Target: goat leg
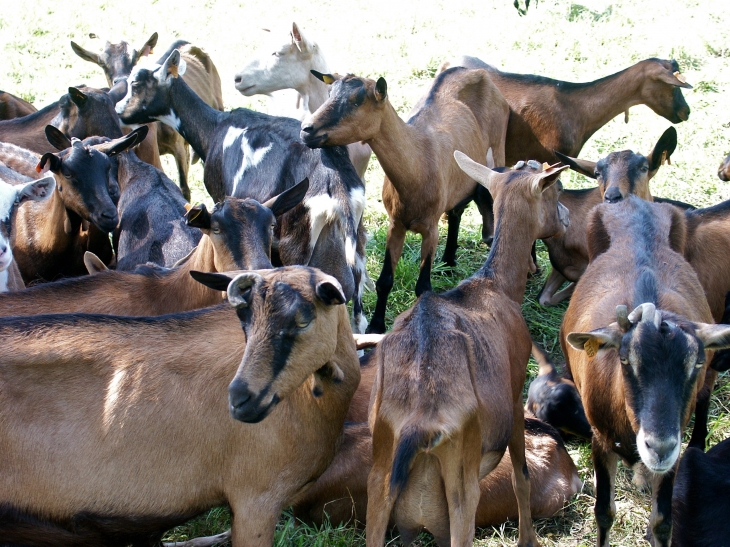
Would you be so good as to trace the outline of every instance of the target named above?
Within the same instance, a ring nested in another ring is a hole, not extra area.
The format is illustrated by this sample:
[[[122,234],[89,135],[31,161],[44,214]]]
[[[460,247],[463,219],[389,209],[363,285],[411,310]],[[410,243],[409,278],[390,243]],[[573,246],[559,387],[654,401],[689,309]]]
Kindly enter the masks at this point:
[[[459,205],[447,212],[448,228],[446,244],[442,258],[442,262],[447,266],[453,268],[456,266],[456,253],[458,246],[458,235],[461,219],[466,206],[467,205]]]
[[[196,538],[191,540],[180,542],[168,542],[162,543],[163,547],[210,547],[230,541],[232,531],[228,530],[227,531],[217,535]]]
[[[394,273],[398,261],[402,253],[406,231],[405,226],[399,222],[392,220],[390,224],[386,241],[386,248],[383,267],[380,275],[376,283],[377,300],[375,309],[366,333],[372,333],[381,334],[385,332],[385,312],[388,298],[393,286],[394,280]]]
[[[653,494],[652,507],[652,511],[649,524],[653,539],[651,542],[654,547],[669,547],[671,542],[672,524],[672,498],[674,481],[678,465],[678,461],[674,468],[662,475],[654,475],[652,487]]]
[[[592,442],[592,456],[595,473],[595,492],[596,500],[594,511],[598,529],[597,542],[598,547],[609,547],[609,532],[614,520],[616,511],[614,498],[615,494],[615,478],[618,458],[615,453],[605,450],[602,442],[594,431]]]
[[[508,445],[513,468],[512,479],[513,487],[518,506],[518,524],[519,528],[518,547],[538,547],[539,545],[532,522],[530,502],[530,480],[525,453],[524,415],[520,399],[514,404],[513,415],[514,422],[510,439]]]

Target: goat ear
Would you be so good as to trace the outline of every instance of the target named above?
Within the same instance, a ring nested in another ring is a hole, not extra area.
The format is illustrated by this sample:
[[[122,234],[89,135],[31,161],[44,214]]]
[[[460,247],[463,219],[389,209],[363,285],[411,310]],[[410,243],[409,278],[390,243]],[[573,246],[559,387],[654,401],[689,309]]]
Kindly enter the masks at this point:
[[[114,104],[118,103],[119,101],[123,99],[127,92],[127,82],[126,78],[123,78],[113,85],[113,86],[108,92],[108,94],[112,100]]]
[[[307,52],[309,49],[309,44],[303,36],[299,28],[295,22],[293,22],[291,34],[293,42],[300,52]]]
[[[675,151],[677,144],[677,130],[671,125],[662,135],[657,142],[652,151],[648,156],[649,162],[649,168],[650,178],[654,176],[654,175],[664,162],[669,160],[671,155]]]
[[[73,41],[70,41],[71,47],[74,52],[85,61],[91,62],[100,66],[103,64],[98,54],[89,51],[83,48],[77,44]]]
[[[221,291],[227,291],[229,285],[234,278],[234,277],[224,273],[208,272],[203,272],[192,270],[190,272],[191,277],[200,283],[214,290]]]
[[[55,188],[56,182],[52,174],[46,177],[26,183],[18,192],[16,199],[18,203],[22,203],[26,201],[42,201],[48,198],[52,193]]]
[[[328,306],[338,305],[347,303],[339,282],[335,279],[330,277],[328,280],[319,282],[315,289],[315,293],[318,299]]]
[[[557,151],[552,151],[560,161],[568,166],[573,170],[593,179],[596,179],[595,170],[596,163],[586,160],[570,157]]]
[[[45,134],[48,141],[52,146],[59,150],[64,150],[71,147],[71,140],[65,135],[56,127],[51,125],[47,125],[45,129]]]
[[[262,205],[269,208],[277,218],[297,205],[301,203],[309,187],[309,179],[305,178],[301,182],[289,189],[263,203]]]
[[[97,255],[90,251],[86,251],[83,258],[84,264],[89,274],[93,275],[102,271],[108,270],[107,266],[103,262]]]
[[[387,84],[386,80],[381,76],[376,82],[375,91],[375,96],[378,101],[383,101],[387,96]]]
[[[252,288],[256,283],[263,281],[263,277],[259,274],[255,272],[244,272],[235,277],[228,286],[227,290],[228,300],[231,305],[235,307],[247,307],[250,305],[253,291]]]
[[[62,163],[60,158],[52,153],[45,153],[41,158],[38,165],[36,167],[36,171],[39,173],[44,173],[48,171],[57,172],[60,168]]]
[[[659,79],[664,82],[678,87],[689,89],[694,88],[688,82],[687,84],[686,78],[678,71],[673,71],[666,69],[660,71],[659,75]]]
[[[95,147],[99,151],[104,153],[108,156],[114,156],[138,144],[144,140],[147,135],[149,129],[148,126],[142,125],[123,137],[111,141]]]
[[[210,225],[211,217],[204,203],[193,206],[185,213],[186,225],[204,230],[210,230]]]
[[[83,107],[87,100],[87,96],[81,91],[75,87],[69,87],[68,91],[71,101],[79,107]]]
[[[316,78],[328,85],[330,85],[340,78],[339,76],[331,74],[324,74],[312,69],[310,72]]]
[[[536,179],[533,180],[532,185],[532,190],[535,195],[539,195],[555,183],[559,178],[561,172],[568,168],[567,164],[559,167],[553,166],[549,167],[544,171],[535,175]]]
[[[607,327],[598,329],[588,332],[572,332],[567,335],[566,339],[571,346],[577,350],[586,352],[589,357],[594,357],[599,349],[604,349],[619,348],[622,340],[623,334],[618,324],[614,323]]]
[[[186,65],[185,61],[181,59],[181,55],[179,50],[173,50],[157,72],[157,77],[160,82],[166,81],[171,77],[176,78],[183,75],[185,71]]]
[[[157,43],[158,39],[158,33],[156,32],[151,35],[151,36],[140,50],[139,54],[137,56],[137,60],[142,57],[153,53],[153,50]]]
[[[486,188],[491,194],[493,189],[493,181],[496,173],[489,168],[476,162],[460,151],[457,150],[453,152],[455,160],[462,171],[463,171],[474,180]]]
[[[702,341],[706,350],[718,350],[730,348],[730,325],[720,324],[695,323],[697,337]]]

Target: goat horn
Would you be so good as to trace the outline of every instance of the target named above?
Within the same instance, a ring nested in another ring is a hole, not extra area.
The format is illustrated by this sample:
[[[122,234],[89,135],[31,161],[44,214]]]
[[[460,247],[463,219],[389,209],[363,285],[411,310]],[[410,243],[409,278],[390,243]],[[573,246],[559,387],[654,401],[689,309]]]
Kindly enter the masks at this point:
[[[631,324],[628,318],[628,311],[626,305],[618,305],[616,308],[617,320],[620,327],[622,331],[626,332],[631,328]]]
[[[656,307],[653,303],[647,302],[638,306],[629,314],[628,319],[632,324],[640,322],[650,322],[655,323],[655,317],[657,316]]]

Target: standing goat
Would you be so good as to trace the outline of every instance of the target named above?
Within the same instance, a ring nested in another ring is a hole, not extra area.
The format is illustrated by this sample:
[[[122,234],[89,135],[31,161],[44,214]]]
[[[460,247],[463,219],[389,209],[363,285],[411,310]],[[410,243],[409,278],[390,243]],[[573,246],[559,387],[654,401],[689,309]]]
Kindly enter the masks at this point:
[[[252,96],[258,94],[270,94],[278,90],[294,88],[299,94],[298,102],[301,109],[299,119],[302,120],[315,111],[328,100],[329,86],[314,75],[312,70],[326,75],[329,71],[326,61],[318,44],[304,36],[297,24],[293,23],[289,38],[277,47],[273,55],[267,51],[247,64],[235,77],[235,87],[243,96]],[[368,145],[360,142],[355,142],[347,146],[350,158],[357,173],[363,181],[372,152]]]
[[[353,329],[361,333],[367,324],[362,311],[362,295],[366,279],[365,264],[365,234],[362,222],[365,199],[364,185],[354,169],[343,146],[312,151],[299,140],[299,124],[296,120],[270,116],[244,109],[221,113],[204,103],[179,76],[186,70],[179,51],[173,51],[163,64],[148,67],[136,66],[129,78],[128,95],[116,106],[121,118],[128,123],[144,123],[157,119],[169,124],[181,133],[205,162],[204,182],[213,199],[219,202],[227,196],[252,198],[262,202],[309,177],[310,187],[302,204],[283,216],[277,228],[278,254],[282,264],[305,264],[318,267],[339,280],[347,298],[353,298]]]
[[[176,40],[158,62],[163,62],[173,50],[178,50],[188,66],[184,77],[195,93],[214,109],[223,111],[223,104],[220,77],[216,68],[209,56],[201,49],[183,40]],[[126,40],[113,44],[106,40],[102,53],[90,52],[72,41],[70,46],[78,56],[101,67],[110,86],[116,85],[128,77],[135,65],[151,53],[159,40],[156,31],[147,41],[140,50],[130,49]],[[190,162],[187,142],[174,129],[157,122],[153,127],[156,132],[156,138],[160,155],[169,154],[173,155],[177,166],[181,190],[186,200],[190,201],[190,191],[187,180]]]
[[[358,141],[366,142],[374,151],[386,175],[383,185],[383,203],[390,218],[383,269],[376,284],[378,299],[368,332],[385,333],[385,312],[396,266],[401,255],[407,229],[422,235],[420,271],[415,290],[417,296],[431,290],[430,274],[438,242],[438,220],[445,211],[449,216],[449,228],[443,260],[448,265],[454,266],[460,218],[466,206],[474,197],[477,183],[459,169],[452,156],[455,149],[463,150],[472,158],[486,159],[488,148],[493,148],[495,165],[504,165],[504,138],[509,110],[507,105],[484,71],[455,68],[442,72],[433,83],[428,93],[406,123],[400,118],[388,98],[385,78],[375,81],[350,75],[340,78],[330,75],[319,75],[323,80],[333,82],[329,100],[302,124],[301,138],[310,146],[316,147],[347,144]]]
[[[359,382],[359,367],[344,298],[336,280],[312,268],[290,267],[277,270],[241,273],[228,284],[228,304],[203,310],[154,318],[131,318],[80,314],[0,319],[3,352],[0,362],[0,446],[0,536],[5,544],[57,546],[83,545],[152,547],[158,545],[164,531],[218,505],[229,504],[233,513],[233,547],[271,547],[280,512],[326,469],[335,454],[349,401]],[[40,396],[44,412],[37,412]]]
[[[542,170],[526,166],[517,171],[495,172],[455,151],[457,164],[494,194],[497,234],[486,263],[475,275],[444,294],[424,293],[412,308],[399,316],[391,330],[373,351],[377,369],[369,419],[373,437],[373,467],[368,480],[367,547],[382,546],[391,513],[407,546],[425,526],[434,536],[438,544],[464,547],[472,545],[479,494],[479,479],[495,468],[509,445],[514,472],[513,485],[519,508],[519,546],[538,545],[531,522],[529,473],[525,463],[525,446],[522,392],[532,342],[520,309],[531,261],[530,248],[535,239],[564,232],[567,212],[558,202],[559,183],[555,184],[564,167]]]
[[[697,393],[702,386],[712,350],[730,346],[730,326],[711,324],[712,316],[697,276],[682,255],[686,234],[685,218],[681,211],[668,205],[650,203],[633,195],[615,204],[601,204],[594,209],[588,231],[589,265],[577,285],[561,327],[561,342],[568,366],[582,399],[587,417],[593,428],[592,451],[596,484],[596,516],[599,547],[608,547],[609,532],[615,516],[614,483],[618,456],[631,466],[641,461],[653,474],[653,497],[650,524],[656,546],[668,547],[671,540],[671,506],[672,490],[683,430],[689,420]]]

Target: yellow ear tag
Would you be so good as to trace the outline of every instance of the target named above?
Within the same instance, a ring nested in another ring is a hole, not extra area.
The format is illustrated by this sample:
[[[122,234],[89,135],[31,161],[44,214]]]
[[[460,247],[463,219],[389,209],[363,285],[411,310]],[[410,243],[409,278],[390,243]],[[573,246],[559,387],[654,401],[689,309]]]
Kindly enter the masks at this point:
[[[193,205],[189,203],[185,203],[184,206],[184,207],[187,213],[188,212],[192,209]]]
[[[589,358],[591,358],[595,356],[599,348],[599,342],[594,338],[587,340],[584,345],[584,349]]]
[[[551,165],[546,162],[545,161],[542,165],[543,172],[551,168]]]
[[[672,74],[680,81],[680,82],[684,84],[687,80],[686,79],[679,71],[677,71]]]
[[[323,74],[322,76],[323,82],[329,85],[333,84],[335,81],[335,80],[331,75],[327,74]]]

